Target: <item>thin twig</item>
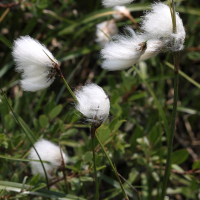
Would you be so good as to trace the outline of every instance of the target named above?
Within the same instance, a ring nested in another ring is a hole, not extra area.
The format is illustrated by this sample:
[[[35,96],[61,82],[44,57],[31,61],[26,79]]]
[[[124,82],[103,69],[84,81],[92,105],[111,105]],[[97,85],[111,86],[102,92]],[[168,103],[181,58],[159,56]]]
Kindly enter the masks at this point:
[[[67,194],[69,190],[68,188],[68,184],[66,172],[65,169],[66,171],[65,166],[65,164],[63,156],[62,151],[60,144],[59,142],[59,144],[61,157],[62,161],[61,162],[61,169],[63,173],[65,182],[66,190]]]

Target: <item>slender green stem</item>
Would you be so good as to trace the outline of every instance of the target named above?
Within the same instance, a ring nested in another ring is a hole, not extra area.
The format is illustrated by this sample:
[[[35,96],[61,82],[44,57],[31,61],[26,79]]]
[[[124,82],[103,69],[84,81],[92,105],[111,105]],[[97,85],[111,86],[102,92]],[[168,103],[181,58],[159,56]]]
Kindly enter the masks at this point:
[[[140,77],[142,80],[142,81],[146,86],[151,95],[154,99],[155,102],[157,106],[162,119],[164,123],[164,127],[166,132],[168,142],[169,140],[169,134],[170,134],[167,120],[164,112],[155,94],[149,85],[146,81],[142,76],[138,69],[134,66],[132,66],[133,68]]]
[[[19,125],[20,125],[27,137],[35,151],[40,161],[45,174],[45,176],[48,190],[50,188],[49,185],[49,183],[46,171],[42,160],[39,154],[34,146],[33,142],[32,141],[29,137],[24,128],[21,124],[20,121],[19,121],[17,116],[9,103],[8,99],[7,98],[2,89],[1,90],[1,91],[9,106],[11,111],[12,111],[13,114],[18,124]]]
[[[62,75],[62,79],[66,87],[74,99],[77,104],[78,101],[76,97],[69,86],[64,77]]]
[[[173,148],[173,143],[175,127],[176,117],[177,108],[178,94],[178,82],[179,64],[179,52],[175,52],[173,56],[174,58],[174,95],[173,108],[171,122],[170,138],[168,146],[167,160],[166,165],[164,177],[163,183],[161,196],[161,200],[164,200],[166,192],[167,185],[170,174],[171,166],[171,156]],[[176,33],[176,16],[175,9],[174,0],[172,0],[173,18],[172,17],[173,27],[173,33]]]
[[[126,179],[121,175],[118,173],[118,174],[129,186],[136,194],[138,198],[138,200],[141,200],[139,193]]]
[[[99,188],[98,183],[97,172],[96,167],[95,152],[94,137],[90,138],[92,139],[92,143],[93,155],[94,171],[95,177],[95,183],[96,187],[95,200],[99,200]]]
[[[171,122],[170,138],[168,146],[167,162],[166,163],[165,173],[163,183],[161,198],[161,200],[165,200],[164,199],[166,193],[167,183],[170,175],[171,163],[171,156],[173,148],[173,143],[175,127],[176,117],[177,108],[178,94],[178,66],[179,66],[178,62],[179,58],[178,57],[178,53],[174,53],[174,60],[175,64],[174,71],[174,95],[173,108]]]
[[[121,181],[118,175],[118,173],[115,168],[113,164],[106,151],[99,138],[97,134],[98,133],[95,133],[97,140],[105,154],[114,172],[116,177],[119,182],[124,196],[126,200],[130,200],[129,199],[126,193],[122,184],[121,185]]]

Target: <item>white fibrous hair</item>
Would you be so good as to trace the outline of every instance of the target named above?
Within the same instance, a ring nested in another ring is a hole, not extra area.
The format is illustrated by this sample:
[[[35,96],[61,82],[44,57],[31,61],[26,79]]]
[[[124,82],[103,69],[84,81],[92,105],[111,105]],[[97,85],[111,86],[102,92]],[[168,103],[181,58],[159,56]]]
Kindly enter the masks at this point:
[[[62,157],[63,157],[64,164],[65,163],[68,161],[68,156],[61,150],[60,152],[60,147],[53,143],[47,140],[43,139],[42,139],[37,142],[34,145],[42,161],[46,161],[50,163],[43,163],[47,174],[48,178],[51,179],[55,178],[55,170],[57,170],[62,165]],[[45,174],[41,163],[39,162],[31,161],[30,163],[32,171],[32,174],[35,175],[39,173],[41,177],[45,177]],[[28,157],[30,159],[35,160],[39,160],[38,156],[34,149],[32,148]],[[61,153],[62,151],[62,156],[61,158]]]
[[[116,6],[112,9],[115,11],[117,11],[117,13],[113,14],[113,17],[118,20],[120,20],[124,18],[125,17],[129,16],[130,15],[130,11],[124,6]]]
[[[145,43],[147,40],[146,35],[135,34],[135,32],[130,28],[126,28],[126,31],[128,31],[129,35],[119,35],[115,37],[113,37],[113,40],[108,43],[101,51],[101,55],[103,60],[102,64],[102,68],[112,71],[117,70],[121,70],[126,69],[130,67],[134,64],[137,63],[142,54],[144,53],[146,49],[145,47]]]
[[[163,49],[164,43],[162,41],[155,39],[151,39],[147,41],[147,48],[144,53],[145,54],[142,54],[138,61],[143,61],[148,59],[152,57],[154,57],[160,53]]]
[[[92,122],[94,122],[98,124],[105,122],[109,115],[110,107],[110,102],[108,97],[104,91],[101,87],[95,84],[91,83],[90,83],[88,84],[87,84],[80,89],[75,91],[75,95],[78,101],[78,102],[75,107],[80,112],[87,118],[87,121]]]
[[[102,0],[102,4],[106,7],[111,7],[119,5],[122,5],[129,4],[135,0]]]
[[[118,29],[116,24],[114,20],[107,20],[109,21],[105,21],[100,23],[96,25],[96,39],[95,41],[100,44],[99,45],[103,47],[107,43],[110,41],[110,38],[118,33]]]
[[[12,54],[15,62],[16,64],[16,71],[20,73],[22,73],[22,79],[20,82],[21,86],[24,91],[30,91],[34,92],[38,90],[44,89],[50,86],[53,82],[55,78],[55,72],[54,67],[55,63],[58,64],[58,62],[47,48],[38,41],[34,39],[29,36],[21,36],[21,37],[14,41]]]
[[[173,29],[172,18],[169,6],[168,6],[163,3],[159,2],[160,3],[154,3],[152,6],[150,11],[146,11],[146,15],[142,18],[141,27],[142,30],[147,33],[150,34],[151,38],[156,38],[165,42],[165,44],[166,48],[172,51],[179,51],[183,49],[184,47],[184,42],[186,34],[185,31],[182,20],[179,15],[180,14],[176,13],[176,33],[173,33]]]

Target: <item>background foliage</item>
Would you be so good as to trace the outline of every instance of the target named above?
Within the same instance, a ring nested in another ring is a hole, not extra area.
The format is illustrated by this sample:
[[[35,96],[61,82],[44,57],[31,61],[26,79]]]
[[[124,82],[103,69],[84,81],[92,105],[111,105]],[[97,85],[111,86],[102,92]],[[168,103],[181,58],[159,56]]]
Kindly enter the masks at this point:
[[[61,63],[61,69],[71,88],[77,88],[87,82],[95,82],[104,88],[111,101],[111,108],[109,120],[98,129],[98,133],[118,171],[128,182],[140,191],[141,199],[146,200],[159,199],[163,176],[167,149],[166,140],[162,119],[158,112],[157,105],[144,83],[132,68],[119,72],[108,72],[100,68],[101,61],[99,52],[100,48],[95,42],[95,25],[104,20],[111,18],[110,9],[106,9],[101,6],[100,0],[89,0],[85,1],[79,0],[37,0],[27,1],[23,0],[18,4],[6,9],[3,5],[14,2],[8,1],[0,1],[0,86],[8,96],[10,103],[22,122],[23,126],[35,141],[43,137],[56,143],[60,143],[70,157],[70,161],[66,166],[69,177],[69,192],[66,196],[63,180],[53,185],[50,192],[45,187],[45,180],[32,176],[27,158],[31,145],[23,131],[17,124],[4,98],[0,94],[0,195],[2,199],[17,197],[24,199],[36,199],[49,197],[53,199],[92,199],[95,191],[95,185],[93,181],[92,151],[89,126],[74,109],[73,100],[58,76],[54,83],[48,89],[34,93],[22,91],[18,84],[20,75],[14,71],[14,65],[11,55],[11,49],[13,40],[22,35],[28,35],[39,40],[47,46]],[[200,199],[199,181],[200,155],[200,126],[199,122],[200,104],[198,100],[200,96],[200,49],[199,45],[200,29],[200,1],[186,0],[188,1],[176,1],[176,9],[180,14],[187,32],[185,48],[181,53],[180,60],[179,97],[175,136],[172,160],[173,164],[167,193],[170,199]],[[141,75],[152,88],[164,111],[168,121],[170,121],[173,97],[173,71],[170,67],[173,62],[171,53],[164,53],[156,57],[138,64]],[[100,182],[100,199],[122,199],[120,187],[101,149],[96,143],[98,175]],[[127,6],[138,22],[143,13],[153,1],[145,0],[139,0]],[[124,186],[130,199],[137,199],[136,193],[124,181]],[[121,28],[125,24],[131,25],[130,20],[116,23]],[[21,191],[30,191],[31,195],[27,197],[28,193]]]

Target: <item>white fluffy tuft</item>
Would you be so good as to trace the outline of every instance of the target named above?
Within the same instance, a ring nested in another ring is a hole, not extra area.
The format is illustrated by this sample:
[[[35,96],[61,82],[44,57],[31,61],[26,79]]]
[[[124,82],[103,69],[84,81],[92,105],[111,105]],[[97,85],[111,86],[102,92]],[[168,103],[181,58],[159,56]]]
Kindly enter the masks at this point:
[[[78,101],[78,102],[76,105],[76,109],[80,112],[86,117],[89,119],[86,119],[90,122],[95,122],[99,123],[105,122],[109,115],[110,107],[110,102],[108,97],[102,88],[95,84],[91,83],[84,86],[79,90],[77,90],[75,91],[75,95]]]
[[[125,36],[119,35],[113,38],[113,40],[111,41],[102,49],[101,54],[103,59],[102,68],[112,71],[117,70],[121,70],[126,69],[130,67],[134,64],[137,63],[142,54],[144,53],[145,49],[142,48],[143,43],[147,41],[146,35],[145,34],[141,35],[136,35],[134,31],[130,28],[126,28],[126,29],[129,33],[130,34]]]
[[[185,37],[186,35],[182,20],[181,19],[178,13],[176,13],[176,18],[177,32],[175,35],[173,32],[173,28],[171,14],[169,6],[168,6],[163,3],[159,2],[160,3],[156,3],[152,4],[151,10],[146,12],[145,16],[142,18],[141,27],[142,30],[151,35],[151,38],[162,40],[164,43],[165,41],[165,46],[172,51],[179,51],[183,49],[184,48],[183,44],[184,44]]]
[[[100,44],[101,47],[105,46],[105,44],[109,42],[111,37],[117,34],[118,33],[118,29],[116,24],[114,20],[107,20],[109,21],[105,21],[100,23],[96,25],[96,39],[95,41]]]
[[[42,139],[40,140],[34,144],[35,147],[42,160],[45,161],[49,162],[49,164],[45,163],[43,163],[47,173],[48,178],[51,179],[55,177],[54,170],[58,169],[61,165],[62,161],[62,159],[60,151],[60,147],[49,141],[44,139]],[[44,171],[40,162],[36,162],[32,161],[30,163],[33,175],[35,175],[39,173],[41,177],[45,177],[45,175]],[[32,148],[28,157],[29,159],[38,160],[40,160],[39,159],[34,149]],[[65,164],[68,160],[68,158],[66,154],[62,151],[63,159]]]
[[[50,79],[49,80],[48,76],[51,72],[51,70],[53,70],[54,63],[48,58],[50,57],[55,63],[59,63],[58,62],[47,48],[38,41],[34,39],[29,36],[21,36],[21,37],[14,41],[12,54],[15,62],[16,62],[16,71],[20,73],[22,72],[22,76],[21,85],[23,90],[28,91],[32,91],[32,92],[49,87],[54,80],[54,76]]]
[[[112,9],[115,11],[117,11],[117,13],[112,15],[114,16],[113,17],[118,20],[120,20],[124,18],[125,17],[129,16],[130,15],[130,11],[124,6],[116,6]]]
[[[122,5],[129,4],[135,0],[102,0],[102,4],[106,7],[111,7],[119,5]]]
[[[160,53],[162,51],[164,44],[162,41],[155,39],[151,39],[147,41],[147,48],[138,61],[143,61],[148,59],[152,57],[154,57]]]

